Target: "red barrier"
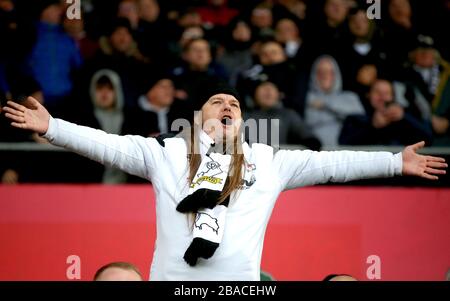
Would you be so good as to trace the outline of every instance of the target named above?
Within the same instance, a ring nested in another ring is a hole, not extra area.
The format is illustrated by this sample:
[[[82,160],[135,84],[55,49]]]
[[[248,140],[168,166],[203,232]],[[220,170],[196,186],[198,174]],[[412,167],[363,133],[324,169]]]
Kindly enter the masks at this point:
[[[280,280],[320,280],[330,273],[347,273],[367,281],[367,270],[373,271],[374,263],[366,260],[374,254],[380,259],[379,272],[382,280],[444,280],[446,271],[450,268],[450,189],[331,187],[312,187],[285,192],[279,198],[266,233],[262,264],[262,268]],[[127,261],[135,263],[147,278],[154,246],[155,227],[154,195],[151,186],[69,186],[28,185],[11,187],[0,186],[0,280],[67,280],[67,270],[72,271],[74,261],[68,260],[70,255],[76,255],[80,260],[80,275],[82,280],[90,280],[101,265],[113,261]]]

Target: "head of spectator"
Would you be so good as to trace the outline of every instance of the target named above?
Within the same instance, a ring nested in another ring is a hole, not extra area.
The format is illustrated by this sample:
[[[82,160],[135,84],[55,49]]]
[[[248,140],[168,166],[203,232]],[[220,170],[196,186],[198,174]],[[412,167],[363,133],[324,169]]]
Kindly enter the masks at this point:
[[[96,272],[94,277],[94,281],[142,281],[143,279],[141,274],[137,267],[130,263],[124,262],[114,262],[106,265],[102,267]]]
[[[326,20],[327,23],[329,27],[335,28],[342,24],[343,24],[347,17],[349,10],[349,6],[346,0],[326,0],[324,7],[324,12]]]
[[[330,94],[338,92],[342,89],[341,75],[339,68],[335,59],[330,56],[322,56],[316,60],[312,68],[311,78],[312,82],[312,89],[324,94]]]
[[[296,55],[302,41],[300,34],[300,31],[296,23],[291,19],[287,18],[283,18],[276,23],[275,30],[275,39],[279,42],[285,45],[285,51],[288,57],[292,58]]]
[[[146,95],[146,101],[150,103],[154,109],[158,110],[165,109],[169,107],[173,104],[175,97],[175,89],[173,81],[168,77],[163,76],[159,76],[150,80],[148,92],[147,90]]]
[[[90,90],[91,98],[94,107],[96,111],[111,112],[117,111],[121,111],[123,107],[124,103],[123,95],[122,91],[120,78],[118,74],[111,70],[107,69],[103,69],[96,72],[93,76],[91,82]]]
[[[409,0],[390,0],[388,6],[388,12],[391,20],[396,24],[400,26],[408,29],[412,27],[412,8]]]
[[[224,45],[227,50],[247,50],[251,48],[252,42],[252,31],[249,25],[244,19],[238,19],[230,23],[228,28],[227,35],[224,40]]]
[[[367,17],[367,11],[360,7],[355,9],[350,10],[348,24],[350,33],[354,38],[357,42],[368,42],[372,39],[375,28],[375,23]]]
[[[131,28],[136,29],[138,26],[139,19],[139,15],[138,6],[135,0],[123,0],[119,2],[117,13],[117,17],[120,18],[125,18],[129,21]]]
[[[357,279],[349,275],[343,274],[331,274],[327,276],[322,280],[325,281],[358,281]]]
[[[40,13],[39,20],[43,23],[53,25],[57,25],[61,24],[62,19],[63,15],[63,8],[60,1],[58,0],[43,0],[39,3]]]
[[[137,3],[139,18],[147,22],[152,23],[156,21],[159,18],[161,10],[160,11],[160,6],[157,0],[138,0]]]
[[[270,6],[264,5],[258,5],[252,10],[251,14],[251,18],[250,18],[252,26],[256,27],[257,29],[262,30],[269,28],[271,28],[273,24],[273,15]]]
[[[77,18],[72,19],[66,18],[64,18],[63,25],[65,32],[75,40],[77,41],[85,37],[86,35],[85,29],[84,18],[77,19]]]
[[[10,12],[14,10],[15,6],[13,1],[11,0],[0,0],[0,10],[1,10],[5,12]]]
[[[395,94],[394,92],[394,88],[391,82],[385,79],[377,79],[372,85],[369,93],[369,97],[370,103],[372,107],[375,111],[383,111],[395,102],[394,98]]]
[[[206,71],[212,61],[211,49],[208,41],[204,39],[194,39],[189,41],[186,45],[183,50],[183,57],[184,61],[188,64],[190,69],[194,71]]]
[[[262,44],[259,49],[259,59],[260,63],[264,66],[276,65],[287,61],[287,57],[282,46],[279,42],[275,41],[267,41],[263,43]]]
[[[254,97],[255,105],[262,110],[268,110],[277,106],[280,104],[280,100],[281,94],[277,86],[273,83],[269,81],[266,81],[261,83],[257,86],[255,90]]]
[[[307,5],[306,4],[304,0],[278,0],[278,3],[284,7],[291,13],[296,16],[299,20],[304,20],[306,16]]]
[[[356,80],[357,84],[364,86],[369,87],[374,83],[378,76],[378,71],[377,67],[373,64],[365,64],[357,71]]]
[[[291,41],[293,41],[297,42],[301,41],[300,32],[300,31],[296,23],[291,19],[287,18],[283,18],[276,23],[275,30],[275,39],[279,42],[285,44],[286,44]]]
[[[192,26],[185,28],[181,35],[179,42],[179,44],[181,47],[181,49],[185,48],[185,47],[188,43],[189,42],[195,39],[201,39],[205,37],[205,30],[200,26]]]
[[[178,25],[183,28],[185,28],[193,26],[202,26],[202,21],[201,16],[196,10],[192,8],[189,8],[182,12],[181,12],[180,16],[178,19]]]
[[[410,53],[410,59],[414,66],[415,67],[421,69],[428,69],[434,67],[439,61],[440,56],[434,45],[434,41],[432,37],[424,35],[418,35],[416,48]]]
[[[131,27],[128,19],[123,18],[119,18],[113,23],[109,36],[109,43],[112,49],[111,50],[112,52],[119,53],[127,55],[132,49],[135,43],[134,40]]]

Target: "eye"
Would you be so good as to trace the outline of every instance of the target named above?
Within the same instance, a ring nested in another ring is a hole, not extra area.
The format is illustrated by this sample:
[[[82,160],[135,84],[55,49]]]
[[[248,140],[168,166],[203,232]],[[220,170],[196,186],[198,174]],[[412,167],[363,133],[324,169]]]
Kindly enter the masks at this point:
[[[231,105],[237,108],[239,108],[239,105],[236,103],[234,103]]]

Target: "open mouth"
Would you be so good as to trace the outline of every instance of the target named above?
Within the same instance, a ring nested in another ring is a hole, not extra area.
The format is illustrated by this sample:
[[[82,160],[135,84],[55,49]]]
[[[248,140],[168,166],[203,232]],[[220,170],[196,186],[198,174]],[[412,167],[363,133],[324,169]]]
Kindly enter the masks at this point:
[[[232,123],[233,121],[231,116],[229,115],[224,115],[221,120],[221,123],[226,126],[228,126],[232,125]]]

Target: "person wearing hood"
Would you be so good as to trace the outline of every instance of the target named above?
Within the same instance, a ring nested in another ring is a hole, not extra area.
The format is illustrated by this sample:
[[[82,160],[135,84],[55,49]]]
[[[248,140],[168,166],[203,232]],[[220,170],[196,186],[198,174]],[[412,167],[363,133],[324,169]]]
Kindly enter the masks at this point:
[[[311,73],[310,86],[306,97],[305,118],[306,123],[312,130],[314,135],[319,139],[323,146],[332,147],[338,145],[338,140],[344,120],[350,115],[364,115],[365,111],[357,95],[352,92],[342,90],[342,80],[339,67],[335,59],[330,56],[321,56],[314,62]]]
[[[132,117],[129,115],[133,114],[124,108],[124,96],[122,90],[121,79],[117,73],[108,69],[101,69],[94,74],[91,80],[90,87],[90,97],[92,104],[92,115],[83,117],[83,123],[94,128],[100,129],[110,134],[122,135],[131,134],[140,134],[136,127],[131,125]],[[123,172],[117,169],[110,167],[105,167],[102,177],[102,182],[106,184],[114,184],[125,183],[127,180],[127,175]]]
[[[149,137],[112,135],[99,130],[81,126],[51,116],[41,104],[32,98],[24,106],[10,101],[3,110],[16,128],[34,130],[52,143],[106,165],[114,167],[152,181],[155,195],[156,211],[156,239],[149,280],[189,281],[255,281],[260,280],[261,263],[265,233],[278,197],[282,191],[327,182],[345,182],[364,178],[389,177],[397,175],[411,175],[433,180],[446,173],[447,164],[443,158],[420,155],[415,152],[424,146],[423,142],[406,147],[403,151],[396,154],[388,152],[354,152],[350,151],[316,152],[309,150],[276,150],[267,145],[255,143],[250,145],[241,139],[242,113],[240,107],[240,97],[232,89],[205,87],[201,90],[208,96],[197,99],[199,109],[194,116],[194,122],[180,135],[172,137]],[[292,233],[293,239],[297,238],[296,233]]]

